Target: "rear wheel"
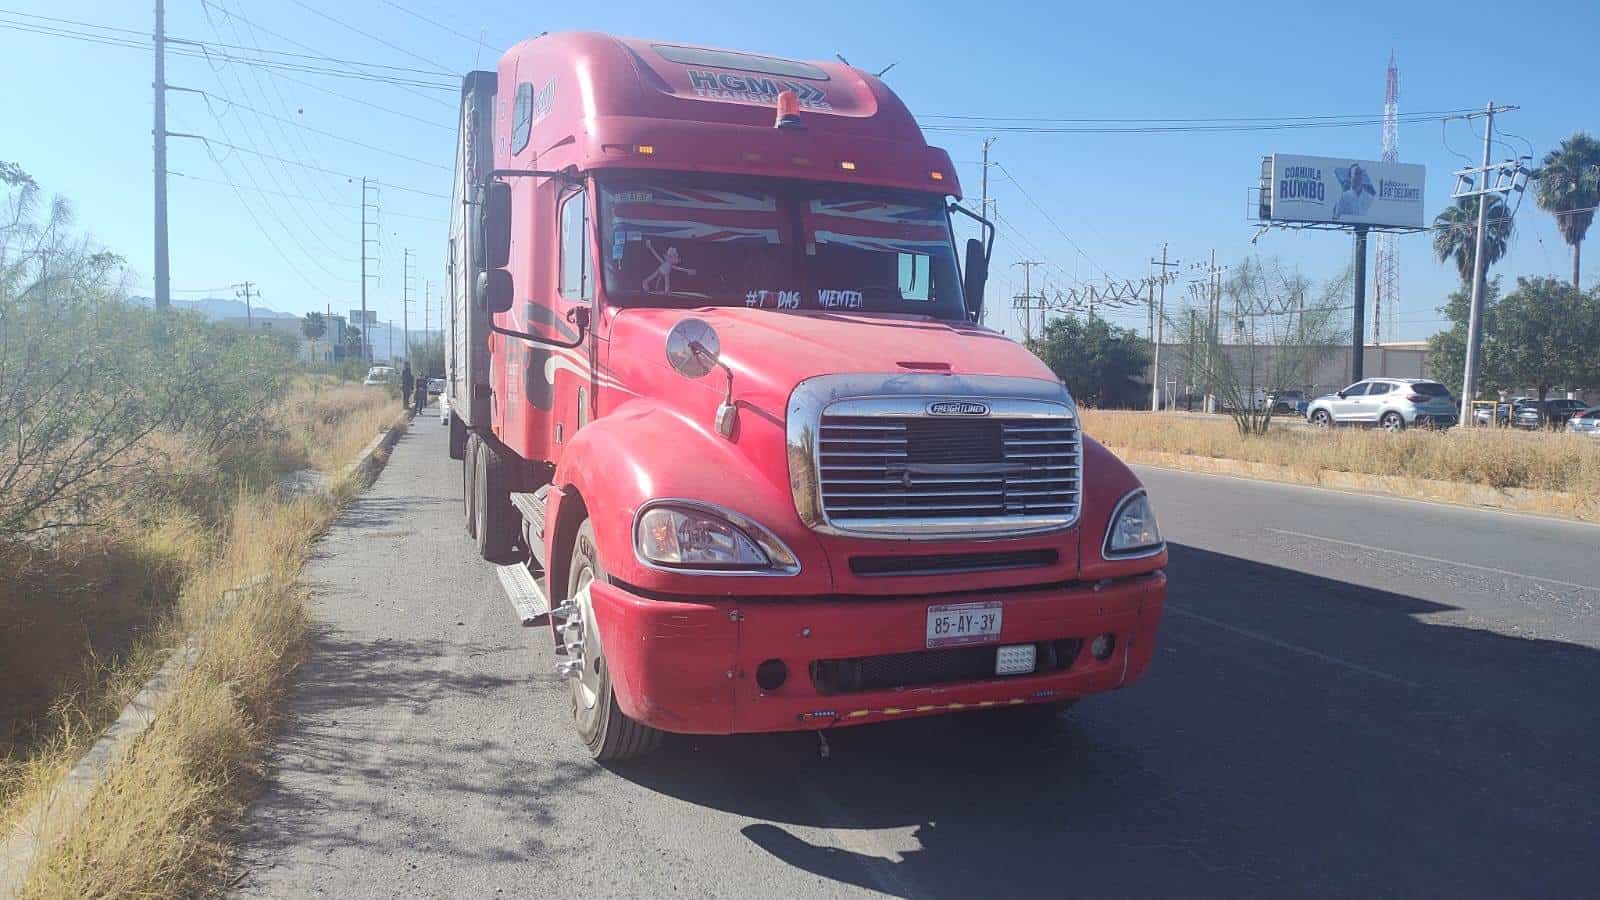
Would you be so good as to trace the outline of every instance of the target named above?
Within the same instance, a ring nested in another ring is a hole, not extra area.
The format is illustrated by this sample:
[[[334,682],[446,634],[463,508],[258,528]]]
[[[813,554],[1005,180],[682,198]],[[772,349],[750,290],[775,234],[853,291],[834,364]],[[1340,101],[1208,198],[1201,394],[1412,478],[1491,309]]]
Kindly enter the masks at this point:
[[[517,513],[510,501],[510,465],[488,440],[478,438],[474,470],[475,535],[481,558],[493,562],[506,562],[510,556],[516,531],[515,526]]]
[[[462,492],[465,527],[468,535],[475,538],[477,533],[476,471],[480,440],[476,434],[470,434],[465,444],[463,464]]]
[[[1405,422],[1402,416],[1397,412],[1391,411],[1386,413],[1381,417],[1380,422],[1382,426],[1386,431],[1397,432],[1404,430],[1405,426]]]
[[[620,760],[649,753],[661,745],[663,733],[628,717],[618,706],[612,686],[590,593],[593,582],[605,580],[605,571],[598,555],[592,524],[586,520],[580,527],[575,539],[569,569],[567,599],[577,607],[577,612],[566,619],[561,630],[561,640],[569,646],[569,660],[575,670],[568,675],[571,706],[577,731],[593,758],[599,761]]]
[[[1311,421],[1313,425],[1324,428],[1331,426],[1332,420],[1330,415],[1327,410],[1319,409],[1312,413],[1311,417]]]

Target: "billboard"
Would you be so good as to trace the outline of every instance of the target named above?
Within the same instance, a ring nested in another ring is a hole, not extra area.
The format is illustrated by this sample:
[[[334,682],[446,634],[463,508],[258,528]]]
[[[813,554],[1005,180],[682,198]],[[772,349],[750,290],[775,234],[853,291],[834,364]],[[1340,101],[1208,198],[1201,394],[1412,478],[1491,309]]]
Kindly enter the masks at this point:
[[[369,309],[365,311],[366,320],[363,320],[363,311],[360,309],[350,309],[348,318],[349,324],[358,328],[364,328],[375,327],[378,323],[377,314],[376,310]]]
[[[1261,216],[1272,221],[1421,228],[1424,222],[1424,169],[1422,165],[1283,154],[1274,154],[1263,168]]]

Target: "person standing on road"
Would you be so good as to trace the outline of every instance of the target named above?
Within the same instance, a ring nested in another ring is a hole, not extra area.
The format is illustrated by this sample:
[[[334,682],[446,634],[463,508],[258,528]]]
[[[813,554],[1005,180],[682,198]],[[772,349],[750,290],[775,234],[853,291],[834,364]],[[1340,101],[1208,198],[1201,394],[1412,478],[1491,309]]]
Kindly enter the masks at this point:
[[[414,391],[414,413],[420,415],[427,404],[428,396],[428,379],[425,374],[416,377]]]
[[[408,361],[403,364],[401,375],[401,399],[403,408],[407,405],[408,399],[412,396],[416,379],[415,379]]]

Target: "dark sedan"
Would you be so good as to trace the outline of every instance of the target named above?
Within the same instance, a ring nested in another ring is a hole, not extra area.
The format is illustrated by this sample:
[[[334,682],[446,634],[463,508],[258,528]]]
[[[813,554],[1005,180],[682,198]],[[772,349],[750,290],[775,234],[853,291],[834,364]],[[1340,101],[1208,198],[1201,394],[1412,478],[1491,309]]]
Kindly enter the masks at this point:
[[[1585,409],[1586,405],[1580,401],[1567,399],[1550,399],[1545,401],[1542,410],[1538,401],[1531,401],[1518,407],[1512,424],[1520,428],[1535,429],[1540,427],[1559,428],[1563,426],[1577,413]]]

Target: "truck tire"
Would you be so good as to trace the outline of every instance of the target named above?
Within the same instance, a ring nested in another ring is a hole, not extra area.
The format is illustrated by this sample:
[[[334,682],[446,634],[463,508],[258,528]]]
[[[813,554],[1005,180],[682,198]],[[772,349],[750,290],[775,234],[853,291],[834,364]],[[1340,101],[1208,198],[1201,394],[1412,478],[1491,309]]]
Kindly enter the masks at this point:
[[[470,433],[465,445],[462,469],[462,496],[465,528],[469,537],[476,538],[477,532],[476,510],[477,506],[475,485],[478,453],[481,441],[477,434]]]
[[[465,424],[455,412],[451,410],[448,421],[449,429],[448,453],[451,459],[460,460],[464,459],[468,436],[468,431]]]
[[[596,547],[593,525],[586,519],[580,526],[575,537],[569,569],[566,599],[578,606],[578,612],[563,624],[561,634],[563,644],[581,643],[581,649],[569,654],[569,660],[578,664],[579,671],[568,676],[570,703],[577,732],[596,761],[622,760],[650,753],[662,744],[663,733],[628,717],[618,706],[612,687],[588,586],[593,581],[605,582],[606,576]]]
[[[517,513],[510,501],[511,473],[509,464],[490,442],[479,437],[474,472],[474,515],[475,535],[480,556],[487,561],[502,563],[509,561],[517,531]]]

